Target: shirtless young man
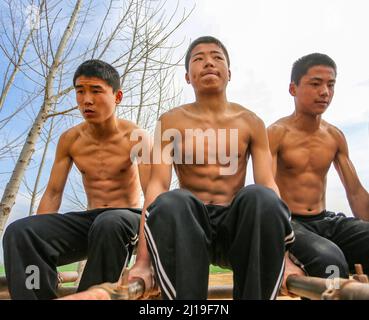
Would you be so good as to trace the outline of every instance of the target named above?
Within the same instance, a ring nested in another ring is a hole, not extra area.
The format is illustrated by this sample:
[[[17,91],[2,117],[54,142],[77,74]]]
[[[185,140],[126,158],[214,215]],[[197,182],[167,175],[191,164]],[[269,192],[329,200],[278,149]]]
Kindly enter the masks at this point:
[[[322,115],[328,107],[333,97],[336,78],[336,64],[331,58],[324,54],[314,53],[298,59],[293,65],[289,92],[294,97],[295,107],[293,114],[277,121],[268,128],[269,139],[276,179],[282,198],[288,205],[292,213],[292,223],[295,233],[296,239],[290,250],[292,260],[303,268],[309,276],[328,277],[334,272],[334,276],[347,277],[353,269],[355,263],[362,263],[365,273],[369,273],[369,223],[362,220],[369,221],[369,194],[362,186],[352,163],[349,158],[348,147],[343,133],[338,129],[322,119]],[[328,170],[333,162],[345,188],[352,211],[356,218],[347,218],[341,213],[336,214],[326,210],[326,183]]]
[[[227,102],[226,89],[230,76],[228,53],[223,44],[213,37],[200,37],[190,45],[185,60],[187,82],[193,86],[197,101],[173,109],[161,116],[155,139],[153,155],[162,150],[163,158],[161,163],[152,165],[152,173],[146,195],[144,207],[148,215],[146,222],[141,218],[141,233],[144,225],[146,239],[140,236],[136,262],[129,275],[131,280],[137,277],[143,278],[147,287],[151,286],[150,256],[164,299],[207,299],[209,263],[232,268],[234,275],[234,299],[275,299],[282,280],[286,244],[293,242],[293,233],[289,221],[289,210],[279,197],[272,173],[272,161],[268,147],[267,134],[263,122],[254,113],[235,103]],[[164,151],[170,149],[169,134],[174,138],[174,165],[179,181],[180,189],[169,191],[173,164],[165,160]],[[251,154],[255,184],[245,187],[246,164]],[[200,132],[208,137],[201,142]],[[223,161],[228,155],[230,160],[227,164]],[[222,129],[224,134],[223,139],[219,138]]]
[[[56,297],[57,279],[57,266],[88,258],[78,290],[82,291],[93,285],[105,282],[114,282],[118,280],[123,267],[127,263],[138,234],[140,218],[140,183],[145,193],[150,171],[150,165],[138,165],[131,160],[131,150],[137,142],[131,142],[130,135],[138,127],[130,121],[118,119],[115,114],[116,105],[122,101],[119,73],[110,65],[100,60],[89,60],[80,65],[76,71],[73,80],[79,109],[85,121],[62,134],[58,143],[55,159],[47,187],[38,207],[37,215],[21,219],[8,226],[3,240],[5,269],[11,297],[15,299],[48,299]],[[88,210],[83,212],[71,212],[57,215],[67,177],[74,162],[81,173],[88,203]],[[27,288],[28,266],[38,267],[39,281],[39,288]]]

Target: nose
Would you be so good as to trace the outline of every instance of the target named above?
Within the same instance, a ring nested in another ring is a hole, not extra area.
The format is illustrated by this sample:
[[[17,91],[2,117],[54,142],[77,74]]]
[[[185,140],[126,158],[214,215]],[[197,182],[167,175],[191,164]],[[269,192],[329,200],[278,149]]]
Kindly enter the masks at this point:
[[[82,105],[89,105],[93,104],[93,98],[92,94],[88,93],[90,92],[85,92],[82,99],[83,99],[82,103],[84,104]]]
[[[212,58],[211,57],[207,57],[206,59],[205,57],[205,65],[203,66],[208,67],[214,67],[214,62]]]
[[[321,96],[328,96],[329,94],[329,89],[327,85],[322,85],[321,88],[320,92],[319,92]]]

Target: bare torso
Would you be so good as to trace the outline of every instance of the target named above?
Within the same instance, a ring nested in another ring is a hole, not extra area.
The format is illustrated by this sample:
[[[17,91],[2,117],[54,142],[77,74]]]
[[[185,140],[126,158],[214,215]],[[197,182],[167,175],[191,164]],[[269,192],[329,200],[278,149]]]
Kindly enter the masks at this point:
[[[118,132],[106,139],[102,140],[96,140],[89,135],[86,129],[86,124],[84,123],[73,128],[69,131],[72,141],[69,147],[69,153],[75,165],[81,173],[88,203],[88,208],[128,207],[135,208],[140,207],[140,183],[137,164],[133,164],[130,158],[130,152],[132,147],[132,143],[129,138],[132,130],[136,128],[131,122],[119,119]]]
[[[250,140],[252,124],[256,116],[251,112],[237,104],[229,103],[229,106],[224,113],[217,113],[205,114],[197,112],[196,107],[192,104],[181,106],[169,112],[165,120],[164,127],[170,127],[170,124],[175,124],[175,128],[181,133],[181,142],[180,149],[182,155],[186,155],[187,159],[183,156],[182,160],[184,164],[175,164],[175,168],[179,181],[180,187],[190,191],[206,204],[211,204],[226,205],[230,203],[235,195],[245,184],[246,168],[249,155],[248,151]],[[204,132],[209,129],[213,132],[216,138],[216,143],[208,149],[209,143],[209,139],[204,139],[204,144],[200,143],[201,147],[197,150],[204,154],[204,160],[201,164],[197,161],[196,142],[202,141],[197,138],[192,138],[193,146],[185,143],[186,132],[192,129],[199,129]],[[233,163],[237,163],[233,171],[229,163],[225,163],[219,159],[224,159],[228,156],[233,157]],[[225,139],[220,138],[219,129],[223,129]],[[237,129],[237,136],[231,134],[231,129]],[[219,147],[219,139],[224,143],[224,147]],[[215,163],[209,162],[209,158],[216,159]],[[189,163],[189,158],[193,160],[192,164]]]
[[[335,127],[322,120],[318,129],[311,132],[300,130],[295,123],[292,116],[278,120],[274,125],[273,134],[275,139],[278,140],[277,163],[276,182],[279,188],[282,198],[287,204],[292,212],[298,214],[317,214],[326,209],[325,199],[327,178],[327,174],[332,162],[334,162],[338,148],[338,143],[335,137]]]

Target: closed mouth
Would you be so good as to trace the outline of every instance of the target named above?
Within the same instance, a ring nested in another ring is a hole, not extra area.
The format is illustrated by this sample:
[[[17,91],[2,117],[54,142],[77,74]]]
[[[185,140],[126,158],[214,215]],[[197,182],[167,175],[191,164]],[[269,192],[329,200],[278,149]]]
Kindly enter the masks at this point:
[[[214,71],[208,71],[204,72],[200,75],[203,76],[212,75],[219,76],[218,72]]]

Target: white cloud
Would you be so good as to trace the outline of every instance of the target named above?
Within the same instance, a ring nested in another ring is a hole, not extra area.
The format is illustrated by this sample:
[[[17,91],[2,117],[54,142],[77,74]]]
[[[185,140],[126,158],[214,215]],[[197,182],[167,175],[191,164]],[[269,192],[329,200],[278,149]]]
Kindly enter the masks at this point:
[[[369,90],[365,87],[359,88],[357,83],[366,83],[368,80],[366,71],[369,67],[369,45],[365,40],[369,24],[366,14],[369,10],[369,1],[360,1],[314,0],[310,1],[282,0],[278,1],[266,0],[252,1],[194,0],[190,3],[196,3],[196,10],[185,27],[185,32],[192,40],[201,35],[212,35],[221,39],[230,51],[233,77],[229,87],[229,98],[248,105],[265,114],[266,122],[291,111],[292,103],[287,90],[292,63],[298,58],[306,54],[319,51],[331,55],[338,65],[337,93],[332,106],[335,112],[327,113],[329,120],[340,123],[362,121],[363,117],[369,118],[368,109]],[[355,113],[351,113],[347,120],[347,106],[355,106]]]

